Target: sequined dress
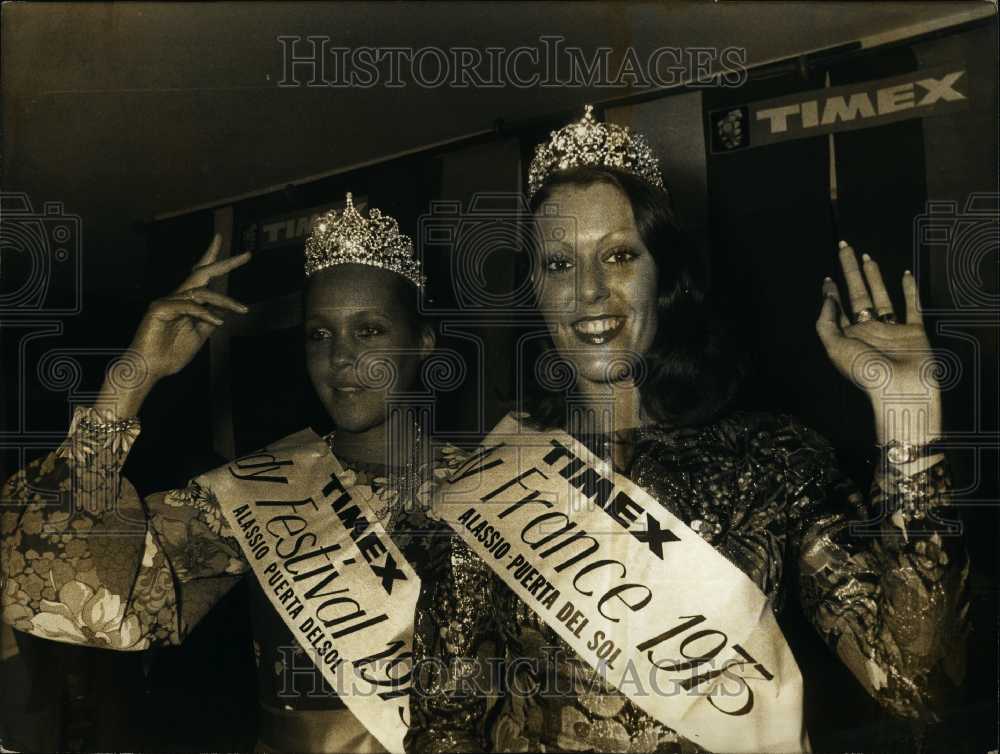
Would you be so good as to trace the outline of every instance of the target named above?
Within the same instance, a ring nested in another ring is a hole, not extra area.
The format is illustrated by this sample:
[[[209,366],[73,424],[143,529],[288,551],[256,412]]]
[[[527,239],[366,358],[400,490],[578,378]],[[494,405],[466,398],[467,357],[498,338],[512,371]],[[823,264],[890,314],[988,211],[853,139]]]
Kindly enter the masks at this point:
[[[933,514],[949,519],[950,478],[946,461],[940,461],[902,484],[877,479],[866,498],[839,469],[832,449],[820,436],[789,417],[739,412],[708,426],[687,429],[645,428],[636,439],[626,473],[758,584],[778,617],[789,600],[798,599],[811,623],[868,692],[892,715],[932,720],[955,693],[964,675],[967,557],[960,537],[932,534]],[[421,673],[411,700],[412,725],[405,741],[408,752],[531,751],[699,752],[703,750],[642,711],[616,689],[605,686],[584,661],[455,536],[433,554],[418,607],[415,644],[416,663]],[[896,510],[904,494],[930,515],[908,523],[905,536],[882,512]],[[852,531],[852,521],[865,529]]]

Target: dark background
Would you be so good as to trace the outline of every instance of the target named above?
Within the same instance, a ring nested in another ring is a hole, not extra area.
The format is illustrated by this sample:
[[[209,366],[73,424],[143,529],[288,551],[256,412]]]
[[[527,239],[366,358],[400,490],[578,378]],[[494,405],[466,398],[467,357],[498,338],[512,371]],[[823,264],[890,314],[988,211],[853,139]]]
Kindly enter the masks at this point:
[[[970,111],[836,135],[842,227],[834,233],[827,199],[828,139],[817,137],[725,155],[702,157],[700,179],[668,168],[684,156],[667,154],[666,177],[687,220],[709,250],[719,302],[750,352],[754,369],[740,401],[742,405],[794,413],[832,439],[845,465],[862,486],[870,479],[871,418],[865,399],[831,370],[813,333],[822,276],[836,273],[837,234],[875,255],[890,281],[908,267],[919,273],[925,303],[942,311],[926,318],[934,344],[958,355],[964,373],[945,397],[950,433],[981,445],[952,453],[973,564],[973,640],[967,696],[947,722],[931,732],[932,751],[983,751],[996,746],[996,384],[996,314],[957,296],[947,250],[914,246],[914,222],[930,199],[965,203],[974,192],[996,191],[996,27],[981,23],[919,41],[866,50],[854,40],[971,11],[972,4],[858,4],[847,14],[836,4],[617,6],[605,5],[479,6],[241,5],[219,3],[196,9],[165,5],[3,7],[4,190],[25,191],[37,210],[49,200],[81,218],[81,311],[74,316],[46,317],[44,311],[2,319],[5,474],[59,441],[74,403],[86,403],[111,353],[126,345],[147,301],[176,286],[212,236],[218,208],[232,208],[232,252],[241,250],[242,229],[262,219],[341,200],[347,189],[396,216],[413,236],[434,199],[460,200],[466,230],[504,208],[468,204],[476,192],[523,189],[524,155],[552,129],[578,116],[581,103],[627,97],[625,90],[366,90],[276,89],[281,66],[275,34],[330,33],[341,44],[531,45],[540,34],[561,33],[580,47],[739,44],[758,67],[745,87],[676,92],[700,97],[700,112],[822,87],[826,71],[834,84],[876,79],[964,59],[976,86]],[[39,750],[95,749],[226,750],[252,747],[256,696],[246,594],[241,586],[213,611],[183,646],[134,655],[88,650],[17,636],[18,655],[1,663],[2,734],[16,748]],[[222,371],[206,349],[186,371],[159,386],[142,410],[143,429],[126,471],[143,492],[176,485],[225,459],[219,444],[220,392],[232,403],[220,418],[231,423],[236,451],[247,450],[319,418],[305,375],[299,332],[292,328],[232,332]],[[907,725],[888,721],[794,611],[782,619],[807,681],[807,718],[816,751],[913,749]],[[441,431],[474,433],[495,421],[515,395],[512,346],[524,323],[502,323],[476,312],[453,316],[454,332],[441,341],[472,365],[468,382],[439,398]],[[293,288],[302,248],[293,245],[262,255],[231,278],[230,293],[259,305]],[[660,99],[617,99],[629,117],[657,124],[653,142],[669,142],[670,124],[656,120]],[[489,284],[502,291],[513,282],[514,254],[500,243],[488,264]],[[60,348],[80,366],[67,380],[39,374],[41,357]],[[996,243],[977,267],[984,292],[996,302]],[[434,278],[444,282],[459,247],[425,259]],[[476,343],[459,333],[489,339],[489,369],[476,369]],[[455,292],[445,285],[437,290],[440,304],[454,303]],[[152,215],[204,204],[205,208],[154,219]],[[800,62],[790,54],[828,50]]]

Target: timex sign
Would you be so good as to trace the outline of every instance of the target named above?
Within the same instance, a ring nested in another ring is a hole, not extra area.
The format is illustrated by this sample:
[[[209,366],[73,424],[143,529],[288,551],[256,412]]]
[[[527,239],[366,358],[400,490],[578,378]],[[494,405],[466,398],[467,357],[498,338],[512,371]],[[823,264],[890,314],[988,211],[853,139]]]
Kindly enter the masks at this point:
[[[265,217],[242,226],[241,233],[241,248],[258,251],[265,251],[293,244],[301,244],[309,234],[313,224],[320,215],[333,209],[342,212],[346,204],[342,200],[335,203],[331,203],[287,213]],[[354,199],[354,206],[360,212],[364,212],[367,205],[367,197]]]
[[[921,70],[901,76],[822,89],[717,110],[709,113],[712,153],[719,153],[834,132],[870,127],[897,121],[952,112],[967,106],[969,97],[967,72],[964,66],[954,65]]]

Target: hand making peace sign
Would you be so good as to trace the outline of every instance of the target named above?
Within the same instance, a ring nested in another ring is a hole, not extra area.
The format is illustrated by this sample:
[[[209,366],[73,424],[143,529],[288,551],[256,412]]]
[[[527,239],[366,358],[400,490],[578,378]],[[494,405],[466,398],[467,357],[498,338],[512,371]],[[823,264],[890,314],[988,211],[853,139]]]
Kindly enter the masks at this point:
[[[139,381],[126,387],[115,385],[110,377],[106,380],[98,402],[120,417],[134,416],[148,393],[160,379],[178,372],[188,365],[208,338],[223,322],[223,316],[229,313],[247,313],[247,307],[231,298],[208,288],[210,282],[247,263],[252,255],[248,252],[218,262],[222,241],[221,235],[216,234],[208,248],[187,277],[174,292],[151,303],[138,327],[128,352],[121,361],[129,362],[127,372],[142,376]]]

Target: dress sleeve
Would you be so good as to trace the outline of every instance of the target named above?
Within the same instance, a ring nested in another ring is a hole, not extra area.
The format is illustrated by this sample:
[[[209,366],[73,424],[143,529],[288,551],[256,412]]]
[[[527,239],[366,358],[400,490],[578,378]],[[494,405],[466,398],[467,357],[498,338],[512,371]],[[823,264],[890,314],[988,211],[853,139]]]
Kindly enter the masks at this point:
[[[77,408],[67,438],[58,449],[26,466],[5,483],[2,490],[2,550],[0,554],[3,619],[15,628],[45,639],[119,650],[141,650],[153,645],[178,644],[249,568],[211,493],[195,484],[182,489],[152,494],[144,502],[120,471],[140,428],[137,420],[115,423],[94,408]]]
[[[486,726],[490,711],[497,700],[497,659],[503,656],[492,605],[492,571],[452,533],[436,542],[422,587],[415,620],[414,653],[414,681],[411,696],[411,724],[405,739],[405,751],[412,752],[471,752],[488,750]]]
[[[968,558],[960,535],[942,532],[942,521],[957,517],[949,510],[951,484],[948,464],[944,459],[912,477],[892,479],[877,475],[867,499],[838,468],[832,448],[816,434],[798,427],[801,444],[790,456],[786,485],[797,513],[793,542],[798,552],[800,598],[807,617],[871,696],[895,715],[931,722],[939,718],[940,711],[954,699],[965,673]],[[900,508],[918,513],[901,529]]]

